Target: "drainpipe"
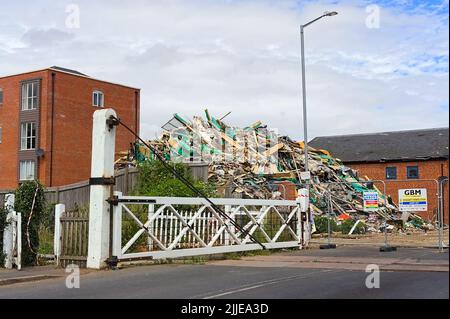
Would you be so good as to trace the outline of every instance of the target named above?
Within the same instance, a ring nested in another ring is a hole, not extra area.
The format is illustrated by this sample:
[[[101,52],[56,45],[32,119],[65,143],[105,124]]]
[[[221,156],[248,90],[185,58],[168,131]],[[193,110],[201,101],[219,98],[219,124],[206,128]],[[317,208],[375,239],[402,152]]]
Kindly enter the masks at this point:
[[[139,135],[138,125],[139,125],[138,121],[139,121],[138,113],[139,105],[139,100],[138,102],[139,96],[138,91],[135,91],[135,130],[138,135]]]
[[[53,153],[54,133],[54,117],[55,97],[55,79],[56,75],[53,71],[51,75],[52,79],[51,88],[52,93],[51,102],[51,124],[50,135],[51,135],[50,142],[50,166],[49,187],[52,187],[53,169]]]

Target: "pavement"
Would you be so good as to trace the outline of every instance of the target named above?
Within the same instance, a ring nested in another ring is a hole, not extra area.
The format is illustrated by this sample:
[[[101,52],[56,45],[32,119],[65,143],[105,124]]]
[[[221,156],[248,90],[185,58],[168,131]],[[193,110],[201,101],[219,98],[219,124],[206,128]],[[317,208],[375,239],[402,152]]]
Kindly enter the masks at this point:
[[[50,279],[65,277],[67,274],[65,269],[56,267],[53,265],[44,265],[46,266],[24,267],[19,271],[16,269],[8,269],[0,268],[0,290],[1,286],[5,286],[17,283],[28,282],[32,282]],[[92,272],[92,270],[82,269],[81,272],[83,274],[87,273]]]
[[[449,257],[448,250],[442,253],[434,249],[414,249],[406,248],[391,252],[380,252],[374,247],[338,247],[337,249],[323,250],[318,249],[285,251],[269,255],[258,255],[245,257],[238,260],[218,260],[200,264],[168,264],[131,267],[118,270],[82,271],[80,281],[80,288],[67,289],[66,284],[66,275],[63,270],[50,267],[30,270],[25,269],[17,273],[28,276],[48,274],[58,276],[36,282],[18,282],[0,286],[0,298],[125,298],[138,299],[142,298],[161,299],[286,299],[349,298],[356,299],[417,298],[426,299],[430,298],[449,299]],[[366,279],[371,273],[365,272],[368,264],[378,265],[380,269],[380,288],[369,289],[366,285]],[[13,271],[1,271],[0,280],[14,278]]]

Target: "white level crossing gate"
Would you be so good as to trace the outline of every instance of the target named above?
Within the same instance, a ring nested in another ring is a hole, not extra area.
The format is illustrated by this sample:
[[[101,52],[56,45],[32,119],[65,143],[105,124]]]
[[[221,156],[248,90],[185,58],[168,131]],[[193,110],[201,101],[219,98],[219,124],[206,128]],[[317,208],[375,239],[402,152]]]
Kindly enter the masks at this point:
[[[307,244],[305,238],[309,238],[309,233],[305,226],[309,224],[306,220],[302,223],[300,208],[296,201],[278,200],[226,199],[221,198],[211,199],[215,206],[221,208],[227,216],[222,216],[203,198],[141,197],[123,196],[117,192],[114,203],[113,234],[113,255],[120,260],[138,258],[151,258],[156,259],[253,250],[265,249],[297,247]],[[253,242],[251,236],[255,237],[262,245]]]
[[[119,193],[113,193],[114,175],[115,137],[118,123],[122,124],[112,109],[105,109],[94,112],[92,142],[92,160],[90,185],[89,231],[87,268],[103,268],[108,263],[112,265],[121,260],[140,258],[150,258],[157,259],[265,249],[296,247],[301,248],[308,244],[310,236],[310,222],[306,210],[308,199],[301,203],[285,200],[260,200],[242,199],[146,197],[123,196]]]

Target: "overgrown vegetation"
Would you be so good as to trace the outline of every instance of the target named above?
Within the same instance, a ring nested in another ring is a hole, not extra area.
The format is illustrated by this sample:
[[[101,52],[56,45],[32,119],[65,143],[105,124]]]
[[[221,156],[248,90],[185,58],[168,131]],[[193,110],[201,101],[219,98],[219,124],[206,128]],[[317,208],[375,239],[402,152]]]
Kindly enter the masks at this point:
[[[341,225],[341,228],[342,234],[348,234],[356,222],[357,221],[355,221],[351,219],[346,219],[348,220],[343,221]],[[365,234],[367,230],[367,227],[365,223],[361,221],[358,224],[354,230],[352,234]]]
[[[149,161],[139,166],[139,181],[136,187],[133,191],[134,195],[149,196],[187,197],[196,197],[197,195],[163,166],[162,162],[156,161]],[[190,173],[189,168],[186,164],[180,163],[170,163],[176,170],[180,174],[194,185],[198,189],[208,196],[213,197],[217,196],[214,185],[210,183],[205,183],[194,179]]]
[[[314,221],[317,233],[327,233],[328,231],[328,217],[326,216],[314,216]],[[333,218],[330,221],[330,227],[332,232],[335,232],[340,231],[340,227]]]
[[[26,181],[18,187],[15,193],[15,201],[14,210],[22,213],[22,265],[26,266],[37,265],[37,254],[39,247],[39,230],[42,218],[46,210],[46,202],[44,194],[44,187],[37,181]],[[29,242],[28,239],[28,234],[29,236]]]
[[[182,182],[171,172],[165,168],[161,162],[157,161],[146,161],[138,167],[139,171],[138,183],[131,194],[137,196],[156,196],[179,197],[197,197],[197,195]],[[185,164],[181,163],[172,163],[168,163],[180,174],[208,197],[217,197],[215,185],[194,179],[191,174],[189,167]],[[128,242],[140,228],[137,224],[128,214],[124,214],[122,224],[122,236],[123,242]],[[132,211],[134,215],[138,217],[143,223],[148,219],[148,209],[147,205],[130,205],[129,207]],[[141,236],[129,249],[134,252],[145,251],[148,247],[147,236]],[[181,210],[188,211],[194,208],[188,205],[178,205],[176,208]]]

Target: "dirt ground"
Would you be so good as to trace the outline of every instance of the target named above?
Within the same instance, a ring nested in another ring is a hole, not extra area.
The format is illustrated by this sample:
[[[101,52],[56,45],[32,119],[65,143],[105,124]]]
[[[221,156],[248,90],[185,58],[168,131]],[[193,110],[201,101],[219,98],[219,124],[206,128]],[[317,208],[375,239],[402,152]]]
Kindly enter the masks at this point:
[[[419,230],[412,230],[412,231],[388,233],[388,244],[394,246],[429,247],[438,247],[438,242],[439,235],[437,230],[434,230],[426,232]],[[332,236],[331,242],[339,245],[349,245],[353,244],[362,245],[382,245],[385,241],[385,237],[384,233],[370,233],[362,235],[344,235],[340,233],[334,233]],[[311,245],[327,243],[327,234],[313,234],[311,241]],[[448,247],[449,241],[449,230],[447,227],[443,232],[442,237],[443,243]]]

